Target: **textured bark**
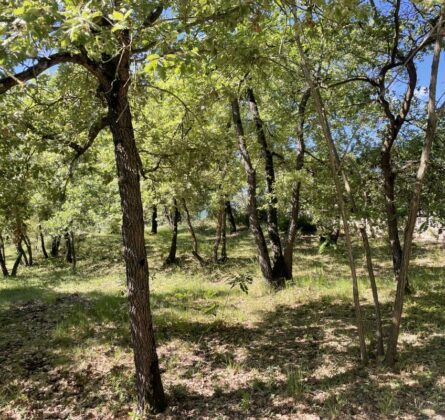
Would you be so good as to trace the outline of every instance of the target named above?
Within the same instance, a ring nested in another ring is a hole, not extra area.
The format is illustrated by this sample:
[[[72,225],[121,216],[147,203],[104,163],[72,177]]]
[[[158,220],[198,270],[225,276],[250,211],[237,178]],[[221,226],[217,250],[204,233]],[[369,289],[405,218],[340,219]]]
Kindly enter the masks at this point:
[[[28,235],[27,234],[23,234],[23,241],[25,244],[26,249],[28,254],[27,258],[28,260],[28,264],[29,266],[33,266],[33,260],[32,247],[31,242]]]
[[[39,234],[41,246],[41,249],[45,259],[49,258],[48,257],[48,254],[46,249],[44,237],[41,226],[39,223]]]
[[[227,214],[223,207],[222,214],[222,218],[221,216],[222,221],[221,232],[221,257],[220,261],[223,262],[227,261],[227,239],[226,232],[227,218]]]
[[[60,242],[61,238],[60,235],[56,235],[52,240],[51,250],[50,253],[52,257],[57,257],[59,254]]]
[[[201,266],[205,265],[204,259],[199,255],[199,244],[193,226],[188,208],[185,199],[182,200],[182,201],[184,209],[186,216],[186,220],[190,233],[192,237],[193,244],[193,248],[192,255],[197,259]]]
[[[71,249],[72,265],[72,269],[75,270],[76,268],[77,261],[77,257],[75,245],[75,236],[73,231],[70,231],[70,239]]]
[[[64,234],[65,242],[66,258],[65,256],[66,262],[67,262],[71,264],[73,261],[72,250],[71,237],[69,232],[68,231]]]
[[[235,220],[232,207],[230,201],[226,201],[225,206],[226,214],[229,222],[230,230],[229,230],[231,234],[236,233],[237,231],[236,223]]]
[[[264,278],[268,284],[276,288],[284,286],[284,278],[274,278],[270,259],[265,239],[260,222],[257,209],[256,186],[256,172],[252,164],[245,140],[244,130],[241,118],[238,99],[234,98],[231,103],[232,115],[233,120],[238,139],[238,143],[242,161],[247,177],[247,185],[249,220],[249,227],[254,237],[257,249],[260,267]]]
[[[179,212],[176,198],[173,198],[173,217],[171,217],[172,223],[172,236],[169,254],[165,262],[166,265],[174,264],[176,262],[177,240],[178,232]]]
[[[286,279],[292,279],[293,263],[293,252],[297,231],[297,225],[300,208],[300,203],[301,181],[295,181],[292,186],[291,209],[290,222],[286,237],[283,254],[286,273]],[[295,164],[295,171],[300,174],[304,166],[305,149],[304,130],[306,108],[310,95],[310,89],[307,89],[300,100],[298,113],[299,119],[296,129],[297,145],[297,156]]]
[[[273,155],[267,142],[263,121],[262,121],[253,91],[250,87],[247,91],[247,97],[251,114],[252,114],[256,130],[257,140],[260,146],[265,166],[264,168],[266,177],[266,189],[268,196],[268,200],[266,212],[267,218],[267,227],[272,253],[271,264],[274,277],[287,277],[285,267],[281,242],[279,233],[278,224],[277,198],[275,192],[275,172],[274,168]]]
[[[221,242],[222,230],[223,217],[224,217],[225,210],[223,206],[220,206],[220,208],[217,215],[217,221],[215,235],[215,239],[213,247],[213,262],[216,263],[218,262],[218,256],[219,246]]]
[[[420,201],[421,192],[428,169],[431,151],[434,138],[436,134],[437,124],[438,119],[436,105],[436,94],[438,73],[443,35],[443,26],[445,19],[445,6],[442,6],[441,13],[437,26],[437,33],[431,70],[431,77],[429,91],[428,114],[427,124],[420,162],[412,195],[410,201],[408,213],[408,220],[405,228],[404,237],[404,244],[401,265],[398,280],[391,327],[385,361],[389,366],[393,366],[396,359],[398,339],[403,309],[405,291],[411,254],[412,243]]]
[[[152,208],[151,223],[151,233],[153,234],[157,234],[158,225],[157,216],[157,206],[155,205],[154,204]]]
[[[311,73],[311,66],[304,50],[301,44],[299,33],[297,32],[295,39],[300,56],[302,60],[302,67],[306,81],[310,87],[319,122],[329,151],[329,161],[336,190],[337,199],[343,222],[343,226],[345,234],[347,251],[352,280],[354,305],[355,309],[356,320],[360,349],[360,356],[363,363],[366,364],[368,360],[365,338],[365,334],[359,298],[358,285],[355,263],[352,246],[352,241],[349,226],[349,212],[348,205],[345,201],[343,195],[346,192],[350,194],[342,183],[339,175],[343,175],[343,182],[347,181],[338,164],[339,160],[334,140],[333,140],[328,120],[326,115],[322,98],[318,86],[314,83]],[[298,32],[300,26],[296,26]]]
[[[2,271],[4,277],[8,277],[9,276],[9,272],[6,265],[6,259],[5,252],[4,241],[2,235],[0,235],[0,267]]]
[[[101,87],[106,99],[108,107],[108,116],[113,140],[120,198],[123,218],[122,223],[123,250],[126,267],[130,320],[136,375],[136,382],[138,401],[138,409],[141,413],[149,408],[153,411],[163,411],[167,404],[162,384],[155,342],[149,296],[149,274],[144,234],[144,223],[140,184],[141,161],[135,141],[131,110],[128,98],[128,89],[130,85],[130,50],[131,40],[128,31],[122,31],[120,38],[122,42],[122,51],[119,56],[109,60],[105,66],[103,76],[104,82]]]
[[[17,257],[14,263],[11,273],[11,277],[16,277],[18,269],[19,266],[21,261],[24,254],[23,248],[21,247],[17,247],[18,251]]]

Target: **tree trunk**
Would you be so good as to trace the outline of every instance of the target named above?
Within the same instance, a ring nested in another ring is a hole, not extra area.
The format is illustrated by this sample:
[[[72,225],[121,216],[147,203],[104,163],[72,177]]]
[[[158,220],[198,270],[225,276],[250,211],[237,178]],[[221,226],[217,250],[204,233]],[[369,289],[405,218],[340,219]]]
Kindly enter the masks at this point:
[[[165,262],[166,265],[174,264],[176,262],[177,240],[178,231],[179,213],[177,202],[176,198],[174,196],[173,201],[174,210],[173,213],[173,217],[171,218],[172,222],[172,237],[171,244],[168,257],[167,258]]]
[[[431,70],[431,76],[429,92],[428,113],[428,118],[420,162],[416,176],[416,180],[410,202],[408,214],[408,220],[405,228],[404,237],[404,243],[401,266],[399,276],[397,283],[397,288],[393,312],[392,322],[385,361],[390,366],[394,365],[397,352],[397,345],[403,309],[404,297],[411,254],[413,236],[420,202],[421,192],[428,169],[433,140],[436,134],[437,123],[438,119],[436,105],[436,99],[437,81],[443,35],[443,25],[445,18],[445,6],[442,6],[441,13],[437,27],[437,33]]]
[[[17,273],[18,267],[24,254],[23,249],[21,246],[18,250],[18,255],[14,263],[11,273],[11,277],[16,277]]]
[[[233,120],[238,139],[240,153],[247,177],[248,195],[249,226],[256,243],[260,267],[263,276],[268,284],[276,288],[280,288],[284,286],[284,278],[275,279],[273,275],[272,268],[266,243],[259,219],[257,210],[256,187],[256,172],[252,164],[249,153],[247,149],[241,117],[238,99],[234,98],[231,103],[232,115]]]
[[[218,254],[219,246],[221,242],[222,230],[223,219],[225,211],[224,207],[222,206],[221,206],[218,212],[217,217],[217,222],[215,236],[216,234],[213,249],[213,259],[214,263],[218,263]]]
[[[128,99],[128,89],[130,85],[130,50],[131,40],[127,31],[122,31],[122,38],[123,48],[121,54],[108,62],[105,68],[103,77],[108,82],[101,87],[105,94],[108,106],[108,118],[113,139],[122,212],[122,229],[123,249],[126,271],[130,320],[136,375],[136,383],[138,399],[138,411],[143,412],[150,406],[152,411],[163,411],[167,404],[162,384],[155,342],[149,296],[149,273],[144,234],[144,221],[140,185],[141,160],[137,149],[132,122],[132,116]]]
[[[2,236],[0,233],[0,266],[4,277],[8,277],[9,276],[9,272],[6,265],[6,257],[5,252],[4,241]]]
[[[201,266],[204,266],[204,260],[199,254],[199,247],[197,238],[192,224],[190,215],[185,199],[182,200],[184,209],[186,215],[186,219],[189,230],[192,237],[193,243],[193,248],[192,255],[197,259]]]
[[[236,233],[237,231],[236,223],[235,220],[232,207],[230,201],[226,201],[225,206],[226,215],[227,215],[229,223],[230,228],[229,230],[231,234]]]
[[[297,226],[300,207],[300,203],[301,181],[295,181],[292,186],[291,208],[290,224],[286,235],[286,239],[284,247],[283,255],[285,266],[286,279],[292,279],[293,271],[293,252],[297,231]],[[297,173],[301,173],[304,166],[305,147],[304,134],[304,129],[306,108],[310,95],[310,89],[307,89],[302,96],[299,106],[299,120],[296,127],[297,147],[297,155],[295,169]]]
[[[312,78],[309,62],[301,44],[300,38],[297,32],[295,39],[300,56],[302,60],[302,67],[306,81],[310,87],[312,96],[321,128],[328,147],[331,170],[335,185],[338,203],[342,217],[346,240],[346,245],[351,273],[353,289],[353,296],[360,349],[360,354],[362,362],[366,365],[368,358],[366,347],[365,334],[359,298],[358,284],[355,263],[352,246],[352,241],[349,228],[349,211],[348,206],[343,197],[344,192],[350,193],[347,188],[344,190],[339,176],[341,169],[338,164],[339,159],[335,144],[333,139],[318,86],[316,86]],[[297,31],[300,30],[300,22],[296,22]],[[343,173],[344,182],[346,180]]]
[[[70,263],[70,265],[73,261],[72,252],[72,247],[70,234],[67,230],[64,235],[65,240],[66,256],[66,262]]]
[[[260,146],[265,164],[266,185],[266,189],[268,196],[267,211],[266,209],[268,233],[272,251],[272,269],[274,277],[287,277],[285,267],[281,243],[278,226],[277,198],[275,192],[275,173],[274,168],[273,155],[267,143],[263,122],[260,116],[253,90],[250,87],[247,91],[247,97],[249,104],[250,112],[252,113],[256,129],[257,139]]]
[[[23,237],[23,241],[25,244],[28,254],[28,264],[29,266],[33,266],[33,261],[32,246],[28,235],[24,233]]]
[[[223,208],[222,213],[222,217],[221,238],[221,262],[226,262],[227,260],[227,238],[226,234],[227,218],[227,214],[225,210]]]
[[[49,258],[48,257],[48,252],[47,254],[45,243],[43,234],[42,229],[40,223],[39,225],[39,234],[41,245],[42,252],[44,256],[45,259]]]
[[[23,239],[23,235],[18,241],[16,245],[16,247],[18,255],[21,254],[24,262],[25,266],[29,266],[30,265],[29,262],[27,255],[24,250],[23,247],[22,243]],[[21,263],[21,258],[20,261]]]
[[[155,205],[154,204],[152,208],[151,225],[151,233],[153,234],[157,234],[158,225],[157,218],[157,206]]]
[[[61,241],[60,235],[56,235],[52,240],[51,250],[50,253],[52,257],[56,257],[59,255],[60,239]]]
[[[77,258],[75,246],[75,236],[73,231],[70,231],[70,237],[71,249],[72,263],[72,267],[73,271],[75,271],[77,262]]]

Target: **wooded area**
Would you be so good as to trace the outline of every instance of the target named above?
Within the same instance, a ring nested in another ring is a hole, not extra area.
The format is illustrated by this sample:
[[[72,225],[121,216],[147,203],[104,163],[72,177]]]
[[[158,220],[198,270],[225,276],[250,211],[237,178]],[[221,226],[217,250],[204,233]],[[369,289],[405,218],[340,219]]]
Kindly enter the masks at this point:
[[[127,0],[4,0],[0,13],[0,265],[0,418],[147,418],[441,418],[445,411],[445,74],[440,64],[444,57],[445,7],[443,0],[164,0],[139,2]]]

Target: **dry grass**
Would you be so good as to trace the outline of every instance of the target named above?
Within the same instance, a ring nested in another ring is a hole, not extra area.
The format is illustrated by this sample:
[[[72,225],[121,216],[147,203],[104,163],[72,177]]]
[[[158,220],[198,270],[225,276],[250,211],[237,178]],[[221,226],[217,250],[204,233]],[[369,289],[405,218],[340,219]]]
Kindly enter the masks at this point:
[[[348,270],[341,247],[319,256],[316,241],[301,238],[295,252],[294,282],[281,292],[273,293],[261,282],[250,238],[246,232],[229,238],[229,262],[200,269],[190,255],[190,241],[185,231],[180,234],[180,265],[161,271],[162,257],[167,253],[169,233],[162,230],[159,236],[149,236],[152,300],[163,380],[171,402],[169,408],[160,418],[367,418],[424,418],[445,415],[445,250],[433,244],[418,244],[415,248],[411,279],[417,293],[406,304],[397,371],[385,370],[373,357],[368,368],[359,366]],[[105,236],[81,241],[79,269],[74,275],[62,261],[40,261],[37,267],[22,270],[19,278],[0,281],[0,418],[129,418],[134,407],[133,371],[123,271],[119,251],[119,237]],[[387,329],[394,292],[386,246],[374,244],[384,318]],[[374,353],[371,295],[362,268],[360,286],[369,339],[369,349]],[[255,278],[247,294],[229,284],[230,279]],[[203,228],[200,233],[204,254],[210,255],[212,231]],[[360,264],[364,257],[357,251]]]

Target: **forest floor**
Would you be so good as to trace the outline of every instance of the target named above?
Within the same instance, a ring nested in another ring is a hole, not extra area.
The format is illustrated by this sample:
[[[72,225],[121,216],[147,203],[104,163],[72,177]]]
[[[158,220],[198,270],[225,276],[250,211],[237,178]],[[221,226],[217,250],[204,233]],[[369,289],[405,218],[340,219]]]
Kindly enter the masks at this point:
[[[295,251],[294,280],[284,291],[272,292],[261,282],[250,235],[244,231],[228,238],[229,261],[201,268],[190,255],[191,243],[186,230],[180,230],[178,247],[179,265],[160,269],[168,250],[170,231],[162,229],[158,235],[148,237],[153,312],[164,385],[169,398],[169,409],[157,418],[191,419],[240,418],[445,418],[445,249],[437,244],[416,243],[410,279],[416,293],[406,301],[400,345],[400,352],[396,370],[387,370],[373,356],[368,367],[360,367],[349,276],[341,245],[320,255],[316,238],[299,238]],[[37,256],[36,267],[21,267],[17,279],[0,279],[0,419],[60,418],[79,419],[136,418],[132,413],[135,406],[134,375],[127,309],[126,293],[119,236],[104,235],[78,241],[79,266],[74,274],[62,258],[45,260]],[[386,332],[389,324],[394,289],[386,245],[373,243]],[[370,351],[375,353],[373,313],[371,295],[363,267],[363,255],[357,250],[360,268],[360,287]],[[202,227],[199,232],[203,255],[211,255],[213,230]],[[254,278],[246,295],[235,283]]]

